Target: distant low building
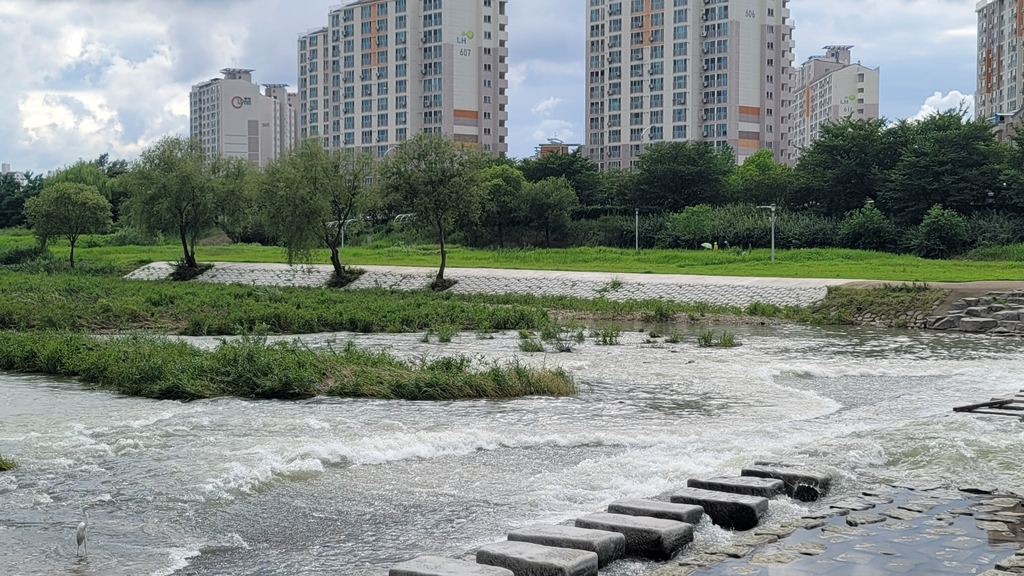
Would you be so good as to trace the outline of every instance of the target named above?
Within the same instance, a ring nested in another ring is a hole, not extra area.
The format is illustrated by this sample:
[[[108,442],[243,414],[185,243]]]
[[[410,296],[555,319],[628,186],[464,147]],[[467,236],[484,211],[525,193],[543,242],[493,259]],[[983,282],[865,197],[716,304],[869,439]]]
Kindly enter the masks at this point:
[[[220,71],[224,76],[193,86],[190,97],[191,122],[190,127],[191,137],[200,141],[208,158],[223,156],[243,158],[258,166],[266,166],[298,145],[298,131],[297,94],[288,92],[285,84],[267,84],[262,94],[259,86],[252,81],[252,69],[229,69]]]
[[[7,163],[2,163],[4,164],[0,164],[0,176],[6,176],[10,175],[23,186],[27,184],[27,179],[24,173],[20,172],[15,172],[11,170],[11,165]]]
[[[535,150],[535,158],[538,159],[554,154],[570,154],[581,147],[581,144],[568,144],[555,138],[551,138],[546,144],[539,145]]]
[[[790,138],[791,146],[786,156],[779,159],[791,165],[795,164],[803,151],[819,138],[821,126],[847,118],[858,119],[879,119],[879,102],[880,70],[851,62],[851,46],[826,46],[824,55],[811,57],[798,69],[796,87],[794,94]]]

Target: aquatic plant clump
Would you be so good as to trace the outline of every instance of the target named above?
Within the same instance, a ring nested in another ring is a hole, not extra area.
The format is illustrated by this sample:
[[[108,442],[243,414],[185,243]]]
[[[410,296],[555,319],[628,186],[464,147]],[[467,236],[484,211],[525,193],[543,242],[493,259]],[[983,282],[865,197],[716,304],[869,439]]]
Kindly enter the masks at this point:
[[[5,331],[0,332],[0,370],[78,378],[89,385],[131,396],[186,401],[229,396],[257,399],[295,400],[320,396],[414,400],[449,400],[475,398],[510,398],[526,396],[567,396],[577,393],[574,379],[562,369],[529,368],[516,361],[479,366],[464,356],[406,362],[385,353],[360,350],[350,343],[338,349],[313,350],[297,342],[268,343],[264,338],[248,337],[222,343],[215,351],[202,351],[189,344],[160,337],[138,336],[99,339],[83,334],[63,332],[20,333]]]
[[[5,472],[13,470],[17,467],[17,463],[13,460],[5,457],[0,453],[0,472]]]

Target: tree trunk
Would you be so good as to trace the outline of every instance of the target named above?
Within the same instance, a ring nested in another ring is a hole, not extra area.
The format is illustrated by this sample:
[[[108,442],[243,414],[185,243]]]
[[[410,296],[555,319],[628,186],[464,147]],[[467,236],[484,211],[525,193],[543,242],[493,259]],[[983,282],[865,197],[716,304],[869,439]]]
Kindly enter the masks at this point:
[[[336,277],[340,278],[345,272],[345,268],[340,261],[339,251],[337,246],[330,246],[331,254],[330,259],[333,266]]]
[[[443,224],[439,222],[439,236],[441,252],[441,262],[439,271],[436,278],[436,283],[439,285],[443,285],[445,268],[446,268],[447,253],[445,245],[445,233]]]
[[[194,257],[194,250],[190,250],[189,244],[186,235],[185,227],[179,227],[180,238],[184,253],[184,260],[186,267],[194,269],[198,267]]]
[[[76,244],[76,240],[72,240],[70,243],[70,267],[73,269],[75,266],[75,262],[74,255]]]
[[[499,247],[500,249],[504,249],[503,231],[503,223],[499,221],[498,225],[499,241]]]
[[[551,248],[550,241],[550,227],[546,225],[545,228],[546,248],[550,249]]]

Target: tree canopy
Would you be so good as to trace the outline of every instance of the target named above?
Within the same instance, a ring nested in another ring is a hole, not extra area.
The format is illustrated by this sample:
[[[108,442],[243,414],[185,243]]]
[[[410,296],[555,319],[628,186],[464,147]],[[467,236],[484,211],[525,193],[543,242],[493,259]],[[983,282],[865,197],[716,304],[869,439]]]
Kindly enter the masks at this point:
[[[44,245],[47,238],[61,236],[68,240],[70,247],[70,264],[73,269],[75,265],[75,249],[81,234],[104,232],[111,225],[111,206],[108,200],[101,195],[95,187],[83,184],[68,182],[61,182],[46,187],[39,195],[25,201],[25,213],[34,233]]]

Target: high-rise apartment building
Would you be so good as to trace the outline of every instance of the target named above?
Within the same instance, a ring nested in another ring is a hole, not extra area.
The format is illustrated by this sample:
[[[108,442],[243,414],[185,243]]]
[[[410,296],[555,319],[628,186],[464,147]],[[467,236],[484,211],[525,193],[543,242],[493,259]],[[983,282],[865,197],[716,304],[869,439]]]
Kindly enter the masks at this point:
[[[734,149],[740,162],[760,149],[770,149],[782,157],[788,148],[788,121],[794,79],[792,26],[787,0],[587,0],[587,154],[603,169],[631,167],[650,143],[665,141],[705,141]]]
[[[848,118],[859,120],[879,118],[879,98],[880,72],[878,68],[872,69],[851,61],[851,46],[825,46],[825,55],[811,57],[798,69],[790,129],[791,146],[784,158],[776,158],[791,165],[795,164],[803,150],[819,138],[822,125]]]
[[[1012,134],[1024,110],[1024,100],[1021,96],[1024,82],[1024,3],[1020,0],[982,0],[975,5],[978,18],[977,85],[975,100],[975,118],[995,121],[1000,139],[1004,140],[1008,134]]]
[[[220,72],[225,76],[193,86],[190,97],[191,120],[190,125],[191,137],[200,141],[209,160],[219,155],[242,158],[264,167],[297,145],[298,134],[298,117],[296,96],[287,92],[285,84],[267,84],[265,93],[261,94],[259,85],[252,82],[252,70],[240,69],[225,69]]]
[[[507,27],[506,0],[355,0],[330,9],[329,26],[311,31],[298,39],[300,130],[301,138],[321,138],[329,149],[356,149],[382,156],[415,133],[426,131],[452,136],[457,143],[499,155],[507,154]]]

